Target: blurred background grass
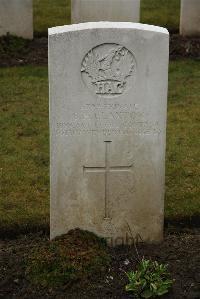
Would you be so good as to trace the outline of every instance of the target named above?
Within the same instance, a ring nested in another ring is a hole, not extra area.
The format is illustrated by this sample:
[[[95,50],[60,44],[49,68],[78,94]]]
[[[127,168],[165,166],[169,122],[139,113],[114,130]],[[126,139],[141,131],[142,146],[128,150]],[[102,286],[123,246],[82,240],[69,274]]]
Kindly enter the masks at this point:
[[[47,35],[47,29],[51,27],[63,25],[70,24],[70,14],[71,0],[33,0],[34,14],[34,29],[36,36]],[[166,27],[172,32],[178,32],[179,28],[180,8],[180,0],[141,0],[141,23],[151,24]]]

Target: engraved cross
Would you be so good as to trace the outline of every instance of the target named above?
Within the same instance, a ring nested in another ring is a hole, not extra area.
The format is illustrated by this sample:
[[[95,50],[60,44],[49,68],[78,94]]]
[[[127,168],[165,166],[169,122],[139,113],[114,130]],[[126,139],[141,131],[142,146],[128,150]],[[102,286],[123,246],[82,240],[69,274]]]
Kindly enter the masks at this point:
[[[130,172],[133,165],[125,166],[110,166],[109,157],[109,151],[110,143],[113,141],[104,141],[105,143],[105,166],[103,167],[93,167],[83,166],[83,171],[86,173],[104,173],[105,175],[105,181],[104,196],[105,210],[105,214],[104,219],[107,220],[111,219],[110,215],[109,204],[109,174],[113,172]]]

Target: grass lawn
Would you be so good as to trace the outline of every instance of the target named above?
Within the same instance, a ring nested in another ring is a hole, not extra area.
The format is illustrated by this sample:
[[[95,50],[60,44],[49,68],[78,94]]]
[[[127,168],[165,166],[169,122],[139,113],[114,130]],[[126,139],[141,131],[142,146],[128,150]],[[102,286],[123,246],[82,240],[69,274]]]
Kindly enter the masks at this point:
[[[38,36],[39,35],[47,34],[47,28],[66,24],[70,24],[70,0],[33,0],[34,10],[34,30]],[[172,31],[178,31],[179,26],[180,6],[180,0],[141,0],[141,23],[152,24],[166,27]]]
[[[200,128],[200,62],[189,60],[183,61],[170,62],[169,86],[168,126],[167,136],[166,183],[166,206],[165,215],[168,217],[183,217],[185,216],[200,215],[200,178],[199,174],[200,164],[200,140],[199,136]]]
[[[71,20],[70,19],[71,12],[69,11],[71,10],[70,5],[70,0],[33,0],[34,18],[34,31],[35,31],[37,35],[42,35],[47,34],[47,29],[51,27],[63,25],[70,24]]]
[[[49,163],[48,142],[48,100],[47,71],[47,67],[25,67],[23,68],[18,68],[0,69],[0,83],[1,87],[0,94],[0,107],[1,111],[0,124],[0,134],[1,138],[0,142],[1,146],[0,151],[0,181],[1,189],[0,212],[0,227],[7,227],[30,226],[48,223],[49,219],[49,178],[48,167]]]
[[[141,0],[141,22],[147,24],[151,24],[160,26],[165,27],[169,30],[173,32],[177,32],[179,31],[180,9],[180,0]]]
[[[29,227],[36,227],[49,224],[49,143],[48,120],[48,90],[47,67],[26,66],[0,69],[0,108],[1,112],[0,121],[0,183],[1,187],[0,212],[0,230],[15,229],[23,229]],[[200,114],[199,78],[200,74],[199,62],[191,60],[170,62],[168,121],[167,142],[166,195],[166,205],[165,214],[169,219],[200,214],[199,186],[198,171],[200,141],[198,137]]]

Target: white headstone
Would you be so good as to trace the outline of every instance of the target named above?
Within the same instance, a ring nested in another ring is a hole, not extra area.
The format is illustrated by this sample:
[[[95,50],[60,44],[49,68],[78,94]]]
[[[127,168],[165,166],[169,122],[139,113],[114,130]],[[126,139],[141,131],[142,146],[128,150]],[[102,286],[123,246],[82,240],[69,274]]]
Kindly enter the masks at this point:
[[[57,27],[49,29],[49,71],[50,93],[51,171],[51,238],[65,233],[69,230],[77,227],[91,231],[106,238],[113,245],[130,242],[131,238],[139,237],[146,241],[158,241],[162,239],[163,229],[163,219],[165,172],[165,146],[168,76],[168,53],[169,35],[166,29],[153,26],[130,23],[119,23],[99,22]]]
[[[0,0],[0,36],[2,36],[8,34],[14,35],[25,38],[30,39],[34,38],[33,37],[33,15],[32,0]]]
[[[181,0],[181,9],[180,28],[180,34],[184,36],[200,36],[200,0]]]
[[[125,22],[140,22],[140,0],[71,0],[71,22],[74,23],[91,22],[102,21]]]

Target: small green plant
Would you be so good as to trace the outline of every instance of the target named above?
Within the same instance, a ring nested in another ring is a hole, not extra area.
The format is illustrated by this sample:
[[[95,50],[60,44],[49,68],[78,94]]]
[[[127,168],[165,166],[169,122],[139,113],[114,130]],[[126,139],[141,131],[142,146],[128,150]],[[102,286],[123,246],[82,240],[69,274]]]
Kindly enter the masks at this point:
[[[132,292],[135,298],[154,298],[158,296],[162,296],[168,292],[170,287],[172,286],[173,282],[169,277],[169,273],[167,269],[167,265],[160,264],[156,261],[147,260],[143,259],[139,262],[138,270],[126,273],[129,279],[129,283],[126,287],[126,291]]]

